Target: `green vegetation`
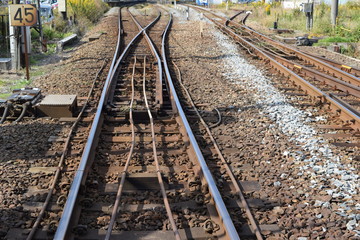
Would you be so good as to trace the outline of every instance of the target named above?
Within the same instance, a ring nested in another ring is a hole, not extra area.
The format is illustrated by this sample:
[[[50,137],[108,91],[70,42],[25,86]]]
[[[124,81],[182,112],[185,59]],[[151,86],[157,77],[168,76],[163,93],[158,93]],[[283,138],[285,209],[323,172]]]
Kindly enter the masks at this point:
[[[254,22],[268,28],[273,27],[273,22],[278,21],[278,27],[281,28],[295,30],[298,35],[308,34],[309,37],[318,37],[325,38],[319,43],[342,42],[347,42],[360,43],[360,2],[355,0],[339,5],[339,12],[337,20],[337,26],[333,27],[330,22],[331,6],[324,3],[314,6],[314,16],[313,27],[310,31],[306,30],[306,18],[305,13],[301,12],[300,9],[283,9],[280,3],[276,2],[271,4],[267,4],[261,1],[255,3],[244,5],[239,5],[235,8],[242,9],[251,10],[253,14],[251,16],[248,20],[250,22]],[[360,57],[360,50],[352,50],[350,51],[344,51],[356,57]]]
[[[73,15],[75,15],[80,18],[85,18],[94,23],[100,19],[104,12],[108,10],[108,6],[100,0],[69,0],[67,5],[69,5]]]
[[[5,87],[7,86],[9,90],[8,93],[1,93],[0,95],[0,99],[5,99],[11,95],[12,94],[12,90],[20,88],[22,88],[29,85],[30,83],[31,82],[24,79],[14,80],[10,80],[12,81],[0,79],[0,87]]]
[[[85,32],[91,27],[93,23],[97,22],[105,12],[109,9],[108,5],[100,0],[69,0],[68,5],[70,10],[69,12],[73,19],[75,23],[73,27],[72,31],[80,35],[81,35]]]
[[[352,41],[348,38],[336,36],[332,37],[329,37],[322,39],[319,40],[319,43],[335,43],[346,42],[350,42]]]

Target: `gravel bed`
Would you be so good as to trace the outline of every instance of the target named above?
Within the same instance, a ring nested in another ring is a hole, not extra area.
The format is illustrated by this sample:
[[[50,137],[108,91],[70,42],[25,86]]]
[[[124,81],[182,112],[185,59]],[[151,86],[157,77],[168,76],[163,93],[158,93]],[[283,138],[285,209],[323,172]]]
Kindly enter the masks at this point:
[[[0,172],[1,176],[0,183],[0,222],[2,223],[0,227],[0,239],[4,239],[10,227],[22,227],[29,228],[33,223],[29,221],[38,215],[24,210],[23,211],[22,204],[34,198],[25,194],[30,187],[44,188],[47,189],[53,174],[35,173],[30,173],[29,168],[34,166],[49,167],[56,166],[58,161],[57,157],[45,157],[45,153],[50,150],[59,148],[53,146],[56,142],[52,143],[48,141],[49,137],[67,133],[70,123],[62,123],[57,120],[45,119],[25,119],[18,123],[14,124],[8,121],[0,126],[0,151],[3,153],[0,158]],[[69,48],[59,55],[51,56],[40,63],[46,73],[33,81],[30,86],[41,88],[44,94],[75,94],[80,97],[87,95],[93,80],[97,72],[103,64],[105,58],[111,59],[113,55],[117,38],[117,31],[113,30],[117,28],[117,10],[113,10],[88,32],[75,47]],[[90,35],[100,32],[104,33],[99,40],[88,42],[87,40]],[[99,81],[105,81],[107,71],[110,65],[109,63],[101,76]]]
[[[216,107],[225,109],[223,124],[213,130],[222,147],[235,147],[239,149],[239,154],[233,156],[227,155],[233,163],[248,164],[253,168],[250,172],[237,175],[242,179],[258,179],[262,187],[262,191],[252,196],[276,202],[278,206],[269,210],[258,211],[255,214],[259,222],[266,224],[277,223],[282,230],[280,234],[267,234],[267,239],[317,239],[318,237],[328,239],[357,239],[360,229],[358,223],[360,210],[357,201],[359,197],[357,189],[359,182],[358,170],[350,164],[351,158],[346,151],[340,151],[321,137],[316,124],[328,121],[319,115],[320,109],[312,108],[305,111],[297,108],[277,89],[273,85],[272,73],[265,72],[250,64],[237,48],[235,44],[206,21],[204,37],[200,39],[198,17],[192,10],[189,22],[181,12],[174,11],[176,20],[170,35],[171,56],[182,72],[182,77],[196,103],[207,103],[209,110]]]

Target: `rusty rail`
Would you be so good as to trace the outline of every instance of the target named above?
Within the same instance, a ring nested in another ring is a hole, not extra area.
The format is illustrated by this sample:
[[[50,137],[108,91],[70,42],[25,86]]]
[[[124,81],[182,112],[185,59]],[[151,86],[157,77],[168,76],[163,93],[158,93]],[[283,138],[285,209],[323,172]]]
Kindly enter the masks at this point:
[[[318,58],[302,52],[292,47],[279,42],[272,39],[263,34],[259,33],[245,25],[239,24],[229,20],[229,26],[233,25],[234,26],[242,29],[250,33],[251,36],[255,36],[267,42],[272,45],[285,51],[291,52],[299,58],[306,62],[314,65],[317,69],[321,69],[338,78],[341,80],[349,82],[359,87],[360,83],[360,78],[357,77],[351,74],[333,66]]]
[[[70,224],[80,188],[84,179],[87,174],[89,168],[89,164],[92,160],[91,158],[92,154],[95,149],[95,145],[97,141],[97,137],[100,131],[100,127],[103,121],[102,112],[107,103],[109,90],[115,74],[115,71],[123,60],[128,52],[130,48],[133,44],[140,36],[144,30],[141,30],[131,41],[116,61],[116,63],[112,69],[112,71],[109,71],[100,99],[96,113],[92,124],[87,142],[85,146],[79,166],[75,174],[68,196],[58,228],[55,234],[54,239],[61,240],[66,239],[69,229]],[[157,18],[145,28],[145,29],[155,23],[159,19]]]
[[[346,65],[323,57],[314,55],[309,53],[306,53],[309,55],[315,58],[317,58],[324,62],[325,62],[333,66],[351,74],[352,74],[357,77],[360,77],[360,69],[355,67]]]
[[[174,67],[178,70],[179,82],[181,86],[185,92],[190,103],[192,107],[199,119],[201,123],[204,127],[220,159],[223,166],[225,166],[226,172],[230,178],[241,201],[243,209],[246,213],[248,219],[253,232],[258,240],[262,240],[263,238],[261,234],[261,231],[251,211],[248,203],[244,195],[242,188],[240,184],[235,177],[232,170],[230,166],[225,159],[220,149],[218,144],[214,138],[209,127],[204,120],[198,110],[189,92],[183,83],[181,78],[181,74],[180,70],[174,62]]]
[[[218,212],[224,225],[227,234],[229,238],[233,240],[240,239],[222,198],[211,173],[202,154],[199,146],[188,122],[185,114],[181,106],[181,104],[176,92],[167,63],[165,44],[169,28],[172,22],[170,20],[168,25],[163,33],[162,46],[161,53],[163,61],[166,78],[169,88],[172,97],[171,98],[173,104],[177,109],[179,115],[183,123],[199,163],[201,167],[201,170],[208,184],[209,190],[213,198]],[[172,21],[172,19],[172,15],[170,13],[170,17]]]
[[[315,57],[309,54],[304,53],[292,47],[272,39],[269,37],[252,29],[244,24],[246,22],[242,21],[243,24],[240,24],[233,21],[220,16],[209,10],[205,8],[200,7],[191,5],[191,7],[196,8],[200,10],[205,11],[211,14],[224,21],[225,25],[229,26],[233,26],[243,30],[244,31],[248,32],[251,37],[256,37],[261,39],[265,41],[271,45],[283,50],[284,51],[290,52],[306,62],[312,64],[318,68],[326,71],[341,80],[346,81],[358,86],[360,85],[360,78],[351,74],[347,72],[351,67],[343,65],[335,67],[330,64],[330,60],[328,60],[329,63],[325,62],[319,57]],[[341,70],[343,69],[347,69],[347,71]]]
[[[134,150],[135,144],[135,133],[133,117],[133,106],[135,90],[134,89],[134,80],[136,65],[136,58],[134,59],[133,70],[131,80],[131,98],[129,114],[129,119],[131,127],[131,145],[129,153],[122,173],[120,182],[116,197],[116,198],[111,216],[110,222],[108,228],[105,238],[106,240],[110,240],[112,230],[115,223],[120,202],[120,200],[127,173],[131,158]]]
[[[327,94],[322,91],[315,86],[304,79],[290,69],[289,69],[284,66],[279,62],[274,59],[268,54],[253,44],[248,41],[243,37],[233,31],[230,27],[225,25],[225,24],[207,16],[215,25],[225,33],[232,37],[235,41],[239,42],[244,45],[254,53],[261,59],[267,63],[282,74],[287,77],[297,85],[301,87],[306,93],[310,95],[316,99],[321,103],[328,106],[338,117],[355,130],[360,130],[360,113],[354,109],[347,106],[340,101],[332,95]],[[213,15],[220,19],[224,20],[224,18],[220,17],[206,9],[195,7],[201,10],[209,12]],[[324,63],[336,72],[344,72],[332,67],[325,63]],[[349,76],[357,81],[355,77],[345,72],[345,76]],[[263,35],[255,32],[252,30],[257,37]],[[243,28],[247,28],[248,27],[236,24]],[[275,42],[275,41],[270,39],[270,41]],[[318,62],[321,61],[314,59]],[[263,38],[268,38],[264,36]],[[313,59],[312,57],[309,58]]]
[[[335,88],[350,94],[356,97],[360,97],[360,87],[350,84],[346,82],[333,77],[314,70],[305,66],[299,64],[295,64],[292,62],[284,58],[279,56],[268,52],[266,53],[284,66],[295,71],[302,72],[305,76],[312,77],[318,81],[322,81],[328,85],[335,87]]]
[[[156,144],[156,140],[154,127],[154,123],[152,115],[150,108],[148,104],[148,100],[146,94],[146,56],[144,59],[143,81],[143,93],[146,107],[148,115],[150,119],[151,130],[152,142],[153,152],[156,169],[157,176],[161,190],[161,191],[163,198],[166,211],[174,233],[176,239],[179,240],[181,239],[177,228],[174,219],[169,202],[167,196],[165,189],[164,183],[162,177],[158,159],[157,155]]]

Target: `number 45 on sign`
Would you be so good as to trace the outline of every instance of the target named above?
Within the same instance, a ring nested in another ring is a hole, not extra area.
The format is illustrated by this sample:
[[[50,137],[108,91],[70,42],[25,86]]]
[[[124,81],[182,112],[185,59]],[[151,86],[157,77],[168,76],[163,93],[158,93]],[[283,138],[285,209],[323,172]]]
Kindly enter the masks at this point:
[[[9,5],[10,9],[10,13],[11,23],[12,26],[32,26],[36,24],[37,22],[37,11],[35,5],[27,4],[12,4],[14,5]]]

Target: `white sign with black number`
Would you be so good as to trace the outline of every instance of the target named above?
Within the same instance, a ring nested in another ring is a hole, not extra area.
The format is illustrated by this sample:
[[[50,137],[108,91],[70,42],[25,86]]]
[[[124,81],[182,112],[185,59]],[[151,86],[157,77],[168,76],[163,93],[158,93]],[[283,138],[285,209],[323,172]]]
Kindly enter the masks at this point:
[[[12,4],[14,5],[9,5],[10,11],[11,26],[32,26],[36,24],[37,22],[37,10],[35,6],[36,5],[28,4]]]

